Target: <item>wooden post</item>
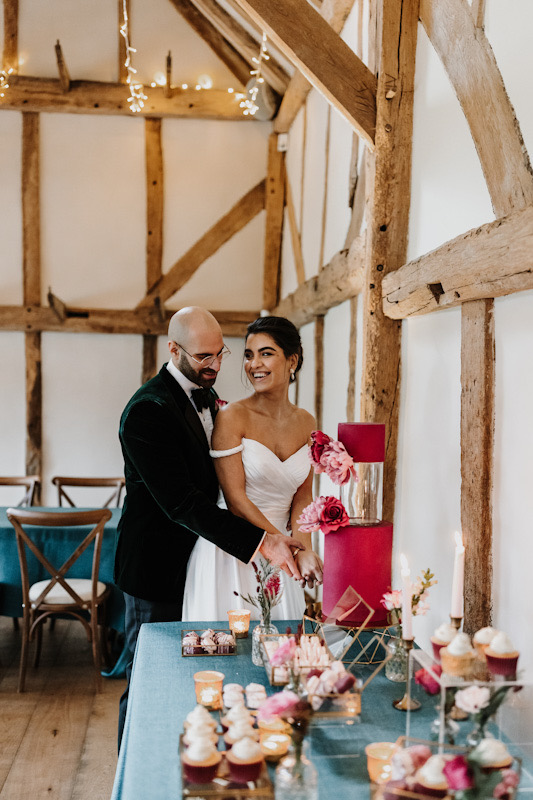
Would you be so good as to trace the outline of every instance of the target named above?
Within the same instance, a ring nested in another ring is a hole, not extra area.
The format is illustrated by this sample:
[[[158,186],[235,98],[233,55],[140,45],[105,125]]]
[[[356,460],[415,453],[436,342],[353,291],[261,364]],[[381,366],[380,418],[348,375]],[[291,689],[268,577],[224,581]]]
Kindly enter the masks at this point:
[[[495,358],[493,300],[480,300],[466,303],[462,305],[461,360],[461,510],[462,531],[466,547],[465,554],[464,625],[466,632],[472,634],[480,628],[491,624],[492,603],[491,598],[492,576],[492,469],[494,434],[494,383],[495,377],[494,362]]]
[[[386,423],[386,453],[384,483],[384,519],[393,519],[394,509],[399,403],[401,326],[383,315],[381,285],[383,276],[402,265],[406,258],[411,172],[412,116],[418,12],[418,0],[405,0],[402,4],[392,0],[380,0],[377,4],[378,36],[376,52],[380,54],[377,100],[376,152],[369,155],[368,183],[373,199],[367,239],[367,275],[363,291],[364,305],[364,332],[362,378],[361,421]]]
[[[289,176],[285,169],[285,191],[288,221],[291,238],[293,255],[298,285],[302,285],[305,281],[305,273],[301,243],[301,235],[298,229],[292,191],[291,188]]]
[[[280,285],[281,255],[282,236],[284,217],[285,191],[285,152],[278,152],[278,135],[273,133],[269,136],[267,174],[265,192],[265,240],[263,282],[263,309],[271,309],[279,303]]]
[[[119,32],[118,37],[118,81],[125,84],[127,79],[128,73],[127,69],[125,65],[126,55],[125,39]],[[118,4],[117,8],[118,14],[118,25],[119,29],[124,24],[123,4],[123,0],[118,0]],[[126,0],[126,11],[129,19],[130,14],[130,0]],[[131,34],[130,36],[130,44],[131,42]]]
[[[324,374],[324,315],[315,316],[314,342],[315,348],[315,413],[317,429],[321,431],[323,423],[323,396]],[[314,485],[315,494],[319,494],[320,475],[316,474],[314,480]]]
[[[40,223],[40,178],[39,115],[34,113],[23,114],[22,141],[22,209],[23,233],[23,295],[25,305],[41,306]],[[41,332],[27,332],[25,336],[26,386],[26,473],[41,475],[42,471],[42,387],[41,364]]]
[[[349,299],[350,307],[350,326],[349,341],[348,364],[348,371],[349,375],[346,408],[346,418],[347,422],[351,422],[355,421],[355,406],[356,402],[355,393],[356,369],[356,347],[357,325],[357,297],[353,297]]]
[[[162,123],[160,119],[147,118],[145,122],[146,187],[147,201],[146,280],[146,286],[148,293],[161,277],[162,271],[164,195],[163,188],[163,160],[161,136]],[[143,337],[143,358],[141,382],[144,383],[156,374],[157,366],[157,336],[146,333]]]
[[[4,36],[3,59],[3,69],[7,71],[11,68],[15,74],[18,73],[18,16],[19,4],[18,0],[4,0]]]

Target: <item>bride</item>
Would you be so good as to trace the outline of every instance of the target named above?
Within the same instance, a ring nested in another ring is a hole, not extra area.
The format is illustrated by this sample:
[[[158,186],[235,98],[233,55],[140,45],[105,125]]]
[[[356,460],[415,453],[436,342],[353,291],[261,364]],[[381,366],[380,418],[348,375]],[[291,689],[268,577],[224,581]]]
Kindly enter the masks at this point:
[[[300,336],[295,326],[285,318],[268,316],[259,318],[248,326],[244,357],[244,369],[254,391],[251,396],[224,407],[217,415],[213,433],[211,454],[224,497],[218,500],[233,512],[271,533],[288,533],[289,527],[305,548],[297,553],[296,560],[301,573],[311,587],[322,580],[322,563],[312,549],[310,535],[300,531],[296,522],[304,507],[312,501],[312,472],[307,454],[307,445],[311,431],[316,427],[314,418],[306,411],[298,408],[289,401],[288,390],[302,364],[303,358]],[[251,564],[244,564],[230,556],[206,539],[199,537],[189,560],[184,597],[183,620],[224,620],[228,609],[244,606],[234,593],[256,595],[255,575]],[[305,607],[303,587],[284,573],[280,573],[283,589],[282,601],[272,610],[272,619],[292,619],[301,617]],[[252,608],[252,617],[257,617],[257,609]]]

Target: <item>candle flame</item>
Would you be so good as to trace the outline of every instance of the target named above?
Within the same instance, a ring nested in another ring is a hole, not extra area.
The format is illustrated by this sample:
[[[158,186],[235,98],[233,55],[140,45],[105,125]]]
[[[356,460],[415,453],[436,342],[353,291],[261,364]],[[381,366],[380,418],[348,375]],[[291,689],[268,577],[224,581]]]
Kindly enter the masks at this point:
[[[458,549],[464,548],[464,545],[462,535],[459,531],[455,531],[454,535],[455,539],[456,548],[460,548]]]

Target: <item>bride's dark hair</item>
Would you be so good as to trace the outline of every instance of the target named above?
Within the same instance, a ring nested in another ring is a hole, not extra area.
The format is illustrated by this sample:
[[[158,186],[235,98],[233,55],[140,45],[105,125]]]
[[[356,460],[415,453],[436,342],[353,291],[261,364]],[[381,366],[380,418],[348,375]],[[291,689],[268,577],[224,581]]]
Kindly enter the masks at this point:
[[[262,333],[269,335],[274,341],[283,351],[286,358],[294,354],[298,356],[298,362],[295,369],[295,373],[299,371],[303,363],[303,352],[300,335],[295,325],[289,320],[283,317],[271,316],[264,316],[258,318],[249,324],[247,328],[246,339],[249,335]]]

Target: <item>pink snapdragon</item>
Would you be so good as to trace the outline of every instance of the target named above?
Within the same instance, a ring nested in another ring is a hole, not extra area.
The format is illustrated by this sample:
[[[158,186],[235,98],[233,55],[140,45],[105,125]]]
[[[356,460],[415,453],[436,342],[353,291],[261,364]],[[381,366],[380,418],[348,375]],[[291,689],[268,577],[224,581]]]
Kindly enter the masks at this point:
[[[296,648],[296,640],[291,636],[286,639],[276,650],[270,658],[270,663],[274,666],[282,666],[288,664],[293,660]]]
[[[257,719],[269,721],[274,717],[279,717],[287,715],[296,707],[300,700],[296,693],[288,690],[284,690],[276,694],[269,696],[261,705],[258,710]]]

